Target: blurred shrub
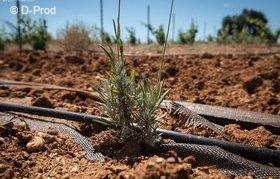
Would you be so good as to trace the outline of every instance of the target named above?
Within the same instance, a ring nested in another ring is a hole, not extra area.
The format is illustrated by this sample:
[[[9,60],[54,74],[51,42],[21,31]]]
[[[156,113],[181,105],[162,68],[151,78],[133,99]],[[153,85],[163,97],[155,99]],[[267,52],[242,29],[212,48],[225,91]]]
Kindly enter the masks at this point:
[[[208,41],[206,42],[215,42],[216,40],[214,36],[210,35],[208,35],[206,40]]]
[[[128,43],[132,44],[130,45],[135,45],[137,42],[135,29],[132,27],[128,28],[128,26],[126,29],[129,35],[128,39]]]
[[[277,34],[273,34],[273,33],[268,25],[268,21],[265,15],[265,14],[260,11],[244,9],[241,14],[237,15],[223,17],[222,26],[220,30],[218,32],[218,39],[220,42],[224,42],[228,43],[230,42],[234,42],[241,43],[239,42],[254,43],[265,43],[269,44],[278,42],[277,41]]]
[[[161,45],[164,45],[165,43],[165,33],[163,25],[160,25],[158,29],[154,31],[154,32],[156,39],[157,43]]]
[[[182,44],[193,44],[195,41],[196,35],[198,31],[197,25],[195,25],[194,21],[192,21],[189,29],[185,32],[180,31],[178,37],[178,42]]]
[[[34,39],[33,43],[32,41],[32,46],[33,50],[44,50],[46,47],[46,41],[42,39]]]
[[[156,29],[150,24],[144,24],[147,28],[148,26],[149,31],[155,36],[156,40],[159,45],[164,45],[165,41],[165,34],[164,27],[165,26],[161,25]]]
[[[4,41],[0,36],[0,51],[4,51],[5,46]]]
[[[115,40],[108,32],[103,32],[101,36],[102,43],[103,42],[107,42],[105,43],[111,44],[116,41]]]
[[[90,44],[91,44],[90,31],[89,27],[87,27],[84,23],[80,22],[71,24],[67,23],[65,27],[59,30],[58,35],[58,37],[63,46],[64,46],[65,50],[72,51],[77,51],[88,50]]]
[[[277,29],[275,32],[275,34],[276,42],[279,43],[280,35],[280,29]]]
[[[51,38],[47,31],[47,25],[46,20],[42,19],[40,19],[37,23],[31,35],[31,39],[30,39],[32,46],[33,50],[44,50],[46,47],[47,41]]]
[[[33,20],[28,16],[21,16],[19,22],[21,26],[21,40],[23,44],[31,44],[34,50],[41,50],[45,49],[48,40],[52,39],[50,35],[47,31],[47,21],[44,19]],[[11,32],[12,33],[8,34],[7,41],[14,42],[18,42],[19,40],[19,35],[17,30],[17,26],[10,22],[6,21],[5,24],[10,28]]]
[[[0,51],[4,51],[5,45],[5,38],[4,37],[5,31],[3,27],[1,28],[0,29]]]

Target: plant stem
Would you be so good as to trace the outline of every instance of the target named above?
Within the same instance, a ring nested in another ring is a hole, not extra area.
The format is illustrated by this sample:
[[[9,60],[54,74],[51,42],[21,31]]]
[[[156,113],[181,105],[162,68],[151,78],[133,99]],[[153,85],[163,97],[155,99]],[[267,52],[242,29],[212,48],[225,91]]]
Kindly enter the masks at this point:
[[[160,62],[160,67],[158,75],[158,82],[162,81],[161,80],[161,78],[163,67],[163,61],[165,56],[167,44],[168,38],[170,27],[171,18],[173,10],[173,8],[174,0],[172,0],[169,14],[168,26],[166,35],[165,40],[163,51],[162,56],[162,58]]]

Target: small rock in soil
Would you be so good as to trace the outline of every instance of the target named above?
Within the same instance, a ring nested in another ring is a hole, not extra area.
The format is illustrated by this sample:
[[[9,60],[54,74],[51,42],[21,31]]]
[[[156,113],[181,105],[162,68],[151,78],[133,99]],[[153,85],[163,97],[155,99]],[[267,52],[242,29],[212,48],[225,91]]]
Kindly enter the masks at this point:
[[[175,163],[176,162],[175,158],[171,157],[169,157],[168,159],[167,157],[167,162],[171,163]]]
[[[4,138],[0,137],[0,145],[5,143],[5,142]]]
[[[162,163],[164,160],[165,159],[161,157],[157,157],[156,160],[157,163]]]
[[[74,164],[74,165],[71,170],[70,172],[75,173],[73,172],[78,172],[79,171],[79,167],[78,164]]]
[[[33,106],[42,107],[50,108],[54,108],[53,104],[52,104],[48,98],[44,97],[40,97],[36,99],[32,104]]]
[[[29,142],[28,142],[26,146],[28,151],[31,152],[38,152],[42,150],[44,146],[45,141],[44,140],[42,137],[36,136]]]
[[[263,81],[262,78],[257,76],[258,77],[255,77],[247,81],[243,84],[243,88],[247,91],[247,93],[251,95],[251,94],[255,93],[255,90],[262,85]]]

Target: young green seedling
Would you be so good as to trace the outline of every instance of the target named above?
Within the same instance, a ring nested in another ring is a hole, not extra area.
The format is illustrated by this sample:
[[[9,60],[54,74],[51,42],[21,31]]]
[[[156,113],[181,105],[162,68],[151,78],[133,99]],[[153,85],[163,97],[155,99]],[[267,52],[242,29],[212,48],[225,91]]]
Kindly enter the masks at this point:
[[[111,119],[116,125],[121,127],[121,137],[126,140],[134,136],[135,138],[139,139],[149,145],[154,145],[158,138],[158,136],[155,132],[157,128],[157,121],[160,117],[157,115],[156,111],[162,101],[169,91],[163,92],[163,81],[161,81],[160,76],[162,69],[159,70],[159,74],[157,83],[154,86],[146,77],[136,84],[134,73],[128,74],[125,67],[125,62],[123,48],[123,43],[121,39],[120,20],[120,0],[119,1],[117,24],[113,20],[116,39],[117,53],[114,52],[110,45],[101,46],[110,62],[111,69],[107,74],[105,79],[101,83],[99,90],[99,92],[101,99],[102,109]],[[137,125],[140,132],[135,132],[132,128],[133,125]],[[172,1],[171,12],[173,7],[173,0]],[[163,66],[161,61],[160,68]],[[165,44],[164,48],[166,48]]]

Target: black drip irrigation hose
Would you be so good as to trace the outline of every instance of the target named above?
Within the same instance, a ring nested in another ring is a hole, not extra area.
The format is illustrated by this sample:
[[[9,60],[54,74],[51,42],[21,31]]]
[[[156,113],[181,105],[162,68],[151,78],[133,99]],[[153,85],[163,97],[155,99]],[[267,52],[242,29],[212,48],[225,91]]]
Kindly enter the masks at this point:
[[[240,109],[232,108],[217,106],[201,104],[194,103],[182,101],[163,100],[161,107],[165,109],[169,109],[167,106],[173,102],[178,103],[188,109],[196,113],[205,118],[211,122],[221,125],[225,125],[233,123],[239,124],[242,128],[251,129],[255,128],[261,125],[267,129],[275,134],[280,135],[280,115],[275,115],[263,113],[248,111]],[[0,86],[18,86],[16,85],[26,86],[34,88],[39,88],[53,90],[60,90],[73,91],[80,95],[90,98],[96,101],[100,101],[99,95],[95,92],[91,92],[77,89],[53,85],[28,82],[13,81],[4,79],[0,79]]]
[[[41,107],[29,106],[22,105],[10,103],[1,103],[0,101],[0,111],[4,112],[5,111],[19,112],[41,116],[52,117],[57,118],[70,120],[80,122],[94,123],[104,125],[110,125],[110,121],[108,118],[104,118],[99,116],[84,114],[72,112],[61,110],[46,108]]]
[[[280,151],[270,149],[261,147],[254,147],[243,144],[219,140],[211,138],[207,138],[189,134],[185,134],[173,131],[162,129],[157,129],[157,133],[160,134],[164,138],[168,138],[174,140],[175,142],[188,143],[217,146],[223,149],[236,154],[255,161],[265,164],[270,163],[276,166],[280,166]],[[83,122],[94,123],[104,125],[112,125],[110,119],[97,116],[78,113],[60,110],[38,107],[28,106],[9,103],[0,103],[0,111],[5,112],[3,111],[8,111],[26,113],[36,115],[65,119],[79,122]],[[137,126],[134,127],[137,129]]]

